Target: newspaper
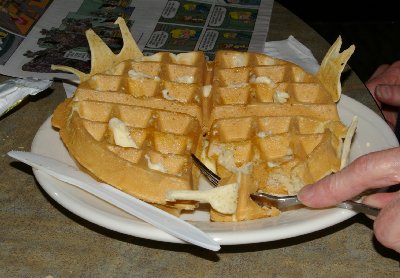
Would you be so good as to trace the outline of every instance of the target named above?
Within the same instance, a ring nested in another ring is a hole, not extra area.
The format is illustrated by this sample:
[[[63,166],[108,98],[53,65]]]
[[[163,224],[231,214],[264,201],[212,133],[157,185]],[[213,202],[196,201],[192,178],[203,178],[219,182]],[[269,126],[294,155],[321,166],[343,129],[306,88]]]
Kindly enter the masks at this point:
[[[213,59],[216,49],[262,52],[268,31],[273,4],[273,0],[208,0],[198,1],[170,0],[60,0],[13,1],[1,0],[0,5],[0,74],[16,77],[27,77],[43,79],[75,79],[73,75],[57,72],[50,70],[51,63],[71,66],[85,72],[90,72],[90,53],[84,32],[91,27],[116,54],[122,46],[122,42],[118,26],[113,23],[117,17],[124,17],[138,45],[145,55],[163,51],[176,53],[197,50],[204,51],[208,58]]]

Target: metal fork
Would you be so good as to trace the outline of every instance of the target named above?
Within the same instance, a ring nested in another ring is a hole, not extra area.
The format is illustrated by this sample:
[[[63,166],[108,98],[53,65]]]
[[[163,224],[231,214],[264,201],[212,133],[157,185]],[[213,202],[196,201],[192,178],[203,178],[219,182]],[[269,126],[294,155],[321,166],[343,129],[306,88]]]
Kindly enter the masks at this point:
[[[254,192],[250,196],[258,201],[265,201],[269,204],[280,209],[284,209],[296,205],[302,205],[301,201],[298,199],[296,195],[277,196],[262,192]],[[347,200],[335,206],[342,208],[352,210],[356,212],[363,213],[367,215],[373,216],[377,216],[381,209],[374,207],[361,203],[351,200]],[[194,163],[199,169],[200,171],[206,178],[211,184],[212,186],[216,187],[221,179],[218,175],[213,172],[207,167],[193,154],[191,154],[192,159]]]
[[[207,167],[192,153],[191,156],[194,163],[199,169],[200,171],[207,179],[209,181],[213,187],[217,187],[219,182],[221,179],[218,175],[213,172]]]

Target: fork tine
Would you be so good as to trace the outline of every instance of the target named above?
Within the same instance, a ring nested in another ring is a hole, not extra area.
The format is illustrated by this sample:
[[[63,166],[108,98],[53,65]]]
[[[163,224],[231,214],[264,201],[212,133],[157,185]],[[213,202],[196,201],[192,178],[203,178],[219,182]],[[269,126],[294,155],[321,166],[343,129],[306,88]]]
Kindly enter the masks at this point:
[[[207,179],[214,187],[218,186],[219,180],[215,179],[213,176],[209,175],[207,171],[206,172],[203,168],[199,168],[200,171]]]
[[[214,187],[218,186],[218,184],[221,178],[216,174],[209,169],[192,153],[191,156],[195,165],[199,168],[200,171],[208,180]]]

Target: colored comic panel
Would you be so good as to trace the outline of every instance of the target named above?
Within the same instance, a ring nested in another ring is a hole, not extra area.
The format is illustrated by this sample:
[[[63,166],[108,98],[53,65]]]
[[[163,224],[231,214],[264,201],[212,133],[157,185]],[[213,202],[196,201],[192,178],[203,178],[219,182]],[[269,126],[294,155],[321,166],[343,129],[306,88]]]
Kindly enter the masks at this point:
[[[179,24],[191,25],[200,26],[204,26],[211,8],[211,4],[200,3],[196,3],[189,1],[168,1],[164,9],[160,18],[159,22],[163,22]]]
[[[19,45],[23,40],[22,38],[10,33],[5,30],[0,28],[0,65],[4,65],[8,60],[14,52]]]
[[[72,13],[68,13],[67,17],[62,20],[62,24],[60,25],[59,29],[66,32],[79,33],[84,33],[86,30],[91,29],[97,34],[101,37],[122,37],[118,25],[114,23],[114,20],[108,20],[107,18],[95,17],[88,16],[75,13],[70,12]],[[125,21],[129,29],[132,25],[132,20],[127,20]]]
[[[43,72],[52,72],[51,67],[52,64],[60,64],[76,68],[84,72],[90,72],[90,53],[85,33],[87,29],[92,28],[112,50],[116,53],[122,48],[122,41],[118,25],[114,24],[115,19],[119,16],[123,16],[125,11],[124,8],[132,1],[117,1],[85,0],[77,13],[70,13],[63,20],[59,28],[43,29],[41,32],[43,36],[38,41],[38,46],[43,49],[35,51],[27,51],[24,55],[32,59],[21,68],[26,71]],[[132,26],[132,21],[127,21],[128,26]],[[101,17],[93,15],[95,14],[102,15]],[[122,5],[117,7],[118,3]],[[133,8],[128,11],[133,11]],[[124,15],[129,17],[128,14]]]
[[[165,52],[177,54],[182,53],[182,51],[178,51],[170,50],[166,51],[162,50],[156,50],[146,49],[148,50],[144,50],[143,53],[144,56],[150,56],[160,52]]]
[[[175,25],[158,24],[149,39],[146,45],[146,48],[158,49],[171,50],[190,51],[194,50],[201,33],[202,29],[203,28]]]
[[[80,7],[76,13],[78,14],[96,17],[108,18],[106,19],[110,20],[114,20],[121,17],[125,19],[129,19],[132,14],[135,8],[128,5],[133,1],[118,1],[96,0],[85,0]]]
[[[45,36],[39,39],[38,44],[42,49],[34,51],[28,51],[23,54],[32,60],[22,66],[22,70],[26,71],[43,72],[43,73],[52,72],[51,67],[52,64],[64,65],[73,67],[85,72],[90,72],[90,57],[89,50],[86,38],[83,33],[68,33],[56,28],[52,28],[49,30],[44,29],[40,32]]]
[[[216,3],[219,4],[229,4],[242,5],[246,5],[259,6],[261,1],[262,0],[217,0]]]
[[[207,29],[204,33],[198,47],[198,50],[206,52],[221,50],[225,50],[246,51],[248,48],[251,39],[252,33],[244,31],[219,30],[218,30]]]
[[[56,64],[70,66],[85,72],[90,72],[90,52],[86,37],[83,33],[73,33],[64,31],[56,28],[53,28],[49,30],[42,30],[43,37],[39,39],[38,44],[43,49],[36,51],[28,51],[23,55],[32,59],[32,60],[22,66],[23,71],[48,72],[52,72],[51,67],[52,64]],[[119,37],[102,37],[102,39],[114,52],[118,52],[122,46],[122,39]]]
[[[253,30],[254,28],[258,12],[258,10],[254,9],[235,8],[231,7],[215,6],[212,11],[210,16],[209,27],[218,28],[228,29],[243,30]]]
[[[9,31],[16,34],[24,36],[28,34],[30,30],[45,11],[49,5],[53,1],[49,0],[21,1],[16,1],[2,0],[0,3],[0,26]]]

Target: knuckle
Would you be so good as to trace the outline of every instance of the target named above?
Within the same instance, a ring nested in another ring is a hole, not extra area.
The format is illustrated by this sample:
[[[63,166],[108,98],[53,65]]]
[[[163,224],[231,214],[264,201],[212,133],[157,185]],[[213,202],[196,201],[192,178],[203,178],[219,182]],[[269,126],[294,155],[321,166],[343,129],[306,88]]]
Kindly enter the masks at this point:
[[[331,176],[330,181],[327,187],[326,188],[327,193],[326,191],[327,196],[331,196],[331,197],[335,202],[336,203],[341,202],[343,198],[340,195],[340,179],[339,179],[337,174],[335,174]]]
[[[400,182],[400,147],[395,148],[365,155],[358,158],[351,164],[353,175],[362,177],[365,176],[369,176],[380,179],[380,183],[386,184],[387,186],[395,184]],[[376,180],[374,181],[371,180],[371,182],[377,182]]]
[[[392,150],[393,154],[387,159],[385,163],[381,164],[386,168],[387,175],[386,176],[391,184],[395,184],[400,182],[400,148],[396,148]]]
[[[353,169],[352,168],[354,175],[364,175],[370,171],[371,165],[372,163],[373,165],[374,161],[369,155],[365,155],[356,159],[352,165]]]

